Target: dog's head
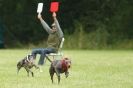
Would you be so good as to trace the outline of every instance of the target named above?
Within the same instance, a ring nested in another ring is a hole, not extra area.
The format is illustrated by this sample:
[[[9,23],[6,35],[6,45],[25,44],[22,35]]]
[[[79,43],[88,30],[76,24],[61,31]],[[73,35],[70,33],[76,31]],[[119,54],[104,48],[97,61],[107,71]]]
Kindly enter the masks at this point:
[[[32,55],[27,55],[26,60],[27,64],[32,65],[34,62],[34,56]]]
[[[68,68],[72,67],[71,66],[71,61],[68,57],[64,57],[63,60],[64,60],[67,67]]]
[[[33,61],[34,60],[34,56],[31,54],[27,55],[25,58],[28,60]]]

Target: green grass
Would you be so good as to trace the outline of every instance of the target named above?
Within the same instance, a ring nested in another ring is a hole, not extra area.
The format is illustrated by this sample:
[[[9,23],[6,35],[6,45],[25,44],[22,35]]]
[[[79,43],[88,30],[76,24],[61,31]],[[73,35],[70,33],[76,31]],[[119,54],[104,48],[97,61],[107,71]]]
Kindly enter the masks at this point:
[[[43,72],[39,74],[38,70],[33,69],[35,76],[36,77],[27,77],[27,72],[23,69],[21,69],[19,75],[17,75],[16,70],[16,63],[25,56],[29,53],[29,50],[0,50],[0,88],[133,88],[133,51],[103,51],[105,50],[99,51],[94,50],[92,51],[81,51],[83,50],[76,51],[68,50],[64,51],[64,54],[69,55],[67,56],[71,57],[72,63],[72,67],[70,70],[70,76],[66,79],[63,73],[61,76],[61,82],[59,86],[57,83],[57,79],[55,75],[54,77],[54,84],[52,84],[50,78],[48,70],[50,65],[50,64],[47,60],[46,63],[43,67]],[[37,61],[39,57],[38,55],[37,59]]]

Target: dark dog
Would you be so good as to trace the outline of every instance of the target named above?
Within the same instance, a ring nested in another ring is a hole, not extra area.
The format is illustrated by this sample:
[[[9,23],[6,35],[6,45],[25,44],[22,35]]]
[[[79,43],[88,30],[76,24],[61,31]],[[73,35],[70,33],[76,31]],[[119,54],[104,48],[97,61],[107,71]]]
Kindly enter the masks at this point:
[[[53,84],[53,77],[55,72],[58,78],[58,85],[60,82],[60,75],[61,73],[65,73],[66,78],[67,78],[69,74],[68,70],[71,66],[71,62],[68,58],[64,58],[61,60],[55,60],[51,62],[51,67],[50,65],[49,71],[51,78]]]
[[[34,59],[33,55],[29,55],[27,56],[23,59],[17,63],[17,74],[21,68],[24,67],[27,72],[28,77],[29,75],[29,71],[32,75],[33,78],[34,74],[30,69],[33,67],[36,67],[34,68],[39,69],[39,67],[35,65],[34,60]]]

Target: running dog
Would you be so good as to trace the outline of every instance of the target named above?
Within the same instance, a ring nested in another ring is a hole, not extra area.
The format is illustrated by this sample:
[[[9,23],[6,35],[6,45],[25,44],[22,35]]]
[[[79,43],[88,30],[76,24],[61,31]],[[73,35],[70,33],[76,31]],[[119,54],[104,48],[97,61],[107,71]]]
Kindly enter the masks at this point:
[[[71,60],[66,57],[61,60],[55,60],[51,62],[51,67],[50,65],[49,71],[51,78],[52,84],[53,82],[53,78],[55,72],[58,78],[58,85],[60,82],[60,74],[65,73],[66,78],[67,78],[69,74],[68,70],[71,66]]]
[[[35,66],[34,57],[33,55],[27,55],[24,59],[20,60],[17,64],[17,73],[19,73],[19,71],[23,66],[27,72],[27,76],[29,76],[29,71],[32,75],[32,77],[34,77],[34,73],[30,70],[32,67],[36,67],[34,68],[39,69],[39,68],[36,64]]]

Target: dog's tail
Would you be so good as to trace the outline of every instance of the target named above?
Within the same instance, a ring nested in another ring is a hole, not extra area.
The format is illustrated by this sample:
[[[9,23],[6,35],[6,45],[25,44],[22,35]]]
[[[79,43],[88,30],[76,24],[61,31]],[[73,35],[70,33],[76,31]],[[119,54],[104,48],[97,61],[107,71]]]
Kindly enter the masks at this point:
[[[18,62],[17,67],[17,73],[18,75],[19,71],[21,68],[22,67],[21,62]]]

